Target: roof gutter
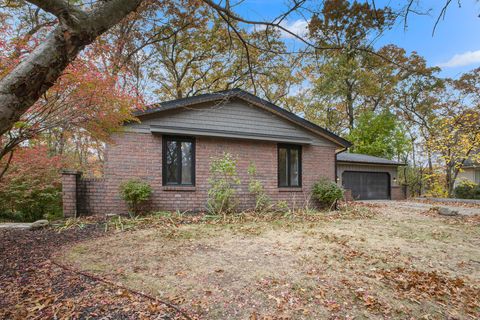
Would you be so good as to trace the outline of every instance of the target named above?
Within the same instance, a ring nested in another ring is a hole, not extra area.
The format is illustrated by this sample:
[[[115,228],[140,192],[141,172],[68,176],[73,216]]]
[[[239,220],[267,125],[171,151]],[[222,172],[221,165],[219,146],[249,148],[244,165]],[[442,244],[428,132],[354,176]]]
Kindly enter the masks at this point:
[[[345,164],[358,164],[373,165],[392,166],[406,166],[406,164],[404,163],[384,163],[376,162],[358,161],[354,161],[336,160],[340,163]]]

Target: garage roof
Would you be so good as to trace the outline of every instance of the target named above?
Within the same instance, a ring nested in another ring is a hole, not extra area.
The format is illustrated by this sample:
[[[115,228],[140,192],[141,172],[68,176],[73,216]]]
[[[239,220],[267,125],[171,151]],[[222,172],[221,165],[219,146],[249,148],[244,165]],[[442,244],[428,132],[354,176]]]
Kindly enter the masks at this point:
[[[402,165],[406,164],[402,163],[396,161],[378,157],[363,154],[344,152],[337,154],[337,162],[360,163],[370,164],[393,165],[398,166]]]

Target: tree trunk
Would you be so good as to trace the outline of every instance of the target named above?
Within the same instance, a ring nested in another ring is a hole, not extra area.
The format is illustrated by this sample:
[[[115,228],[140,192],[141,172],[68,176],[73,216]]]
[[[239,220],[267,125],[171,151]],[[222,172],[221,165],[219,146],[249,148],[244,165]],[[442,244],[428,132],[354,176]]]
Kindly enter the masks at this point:
[[[345,97],[346,99],[346,110],[349,122],[349,126],[350,132],[354,127],[354,108],[353,87],[352,89],[353,85],[348,79],[345,79],[346,89],[347,89]]]
[[[453,174],[453,165],[452,163],[448,163],[446,167],[446,183],[448,196],[450,199],[453,195],[453,187],[454,183]]]
[[[50,6],[44,2],[32,1],[33,4],[44,5],[43,9],[57,15],[61,13],[58,17],[61,22],[34,51],[30,54],[6,76],[0,80],[0,136],[9,130],[15,122],[19,120],[21,115],[27,111],[55,82],[60,76],[64,70],[85,46],[93,42],[97,37],[117,23],[128,14],[137,8],[142,0],[113,0],[103,3],[89,13],[82,12],[69,7],[56,8],[54,3]]]

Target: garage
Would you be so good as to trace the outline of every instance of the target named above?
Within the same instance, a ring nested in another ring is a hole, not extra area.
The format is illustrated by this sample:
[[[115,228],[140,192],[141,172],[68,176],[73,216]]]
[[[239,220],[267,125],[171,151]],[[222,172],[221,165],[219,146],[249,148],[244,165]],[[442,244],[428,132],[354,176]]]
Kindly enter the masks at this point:
[[[342,179],[343,181],[343,187],[350,190],[352,198],[358,200],[367,200],[390,199],[390,187],[389,182],[390,178],[388,173],[380,172],[366,172],[344,171]]]
[[[389,199],[398,200],[405,199],[406,195],[406,189],[398,184],[397,175],[399,167],[405,164],[392,160],[368,155],[346,152],[337,153],[336,160],[336,169],[337,183],[345,189],[345,198],[348,200],[382,200]]]

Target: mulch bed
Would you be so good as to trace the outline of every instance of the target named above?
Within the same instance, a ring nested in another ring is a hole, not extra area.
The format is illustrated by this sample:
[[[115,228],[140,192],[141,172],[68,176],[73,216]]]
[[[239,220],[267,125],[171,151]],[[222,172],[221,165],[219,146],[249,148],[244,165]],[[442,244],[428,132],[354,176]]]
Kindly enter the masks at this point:
[[[138,292],[134,292],[90,275],[80,273],[71,269],[66,269],[51,260],[52,255],[59,251],[64,246],[107,235],[102,224],[90,224],[82,228],[74,228],[59,232],[51,228],[33,231],[29,230],[0,230],[0,319],[120,319],[185,319],[184,315],[173,306],[168,306],[161,301]]]

